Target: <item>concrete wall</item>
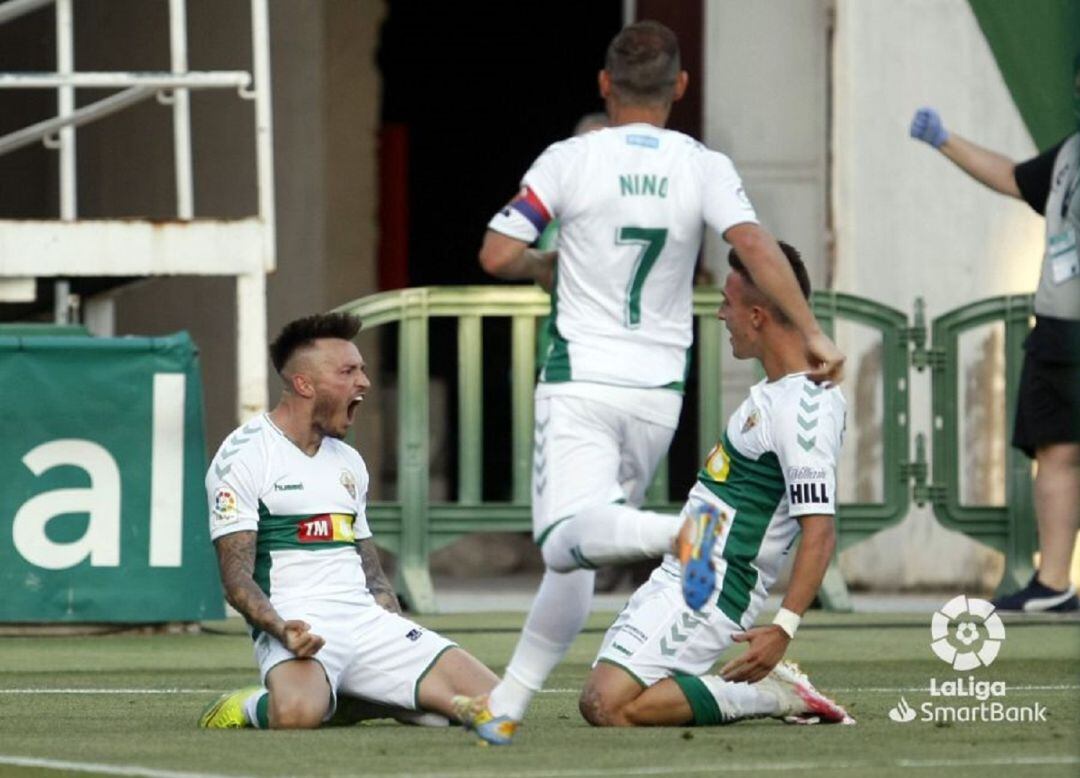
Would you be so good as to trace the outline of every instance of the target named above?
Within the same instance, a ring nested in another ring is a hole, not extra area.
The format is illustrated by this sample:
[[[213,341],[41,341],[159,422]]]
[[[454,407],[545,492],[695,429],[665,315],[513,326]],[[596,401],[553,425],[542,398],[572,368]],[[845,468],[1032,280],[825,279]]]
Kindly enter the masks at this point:
[[[796,246],[803,254],[815,288],[824,287],[829,276],[826,199],[828,102],[827,43],[827,17],[825,0],[770,0],[748,3],[737,0],[710,0],[706,3],[704,139],[709,146],[731,156],[765,228]],[[745,396],[746,388],[761,376],[754,364],[732,360],[724,345],[724,415],[730,414]],[[705,263],[720,284],[727,272],[727,245],[711,232],[706,240]]]
[[[1030,292],[1036,284],[1043,239],[1043,221],[1023,203],[996,195],[966,177],[933,149],[906,136],[912,112],[924,104],[938,107],[949,129],[1019,160],[1036,152],[968,4],[962,0],[839,0],[836,19],[833,195],[836,216],[837,256],[836,289],[872,298],[909,312],[915,297],[922,295],[932,316],[990,295]],[[913,508],[905,522],[845,554],[841,562],[850,581],[881,586],[995,583],[1001,557],[963,536],[940,527],[927,509]],[[1005,440],[1003,387],[984,378],[1000,357],[1000,334],[987,328],[966,342],[961,379],[968,402],[963,414],[968,422],[964,431],[966,500],[999,504],[1003,499],[1003,460]],[[915,376],[911,389],[913,430],[930,431],[928,376]],[[849,352],[858,363],[863,354],[853,347]]]
[[[911,114],[921,105],[937,106],[949,127],[982,144],[1022,160],[1035,151],[966,0],[850,0],[740,3],[735,0],[707,2],[706,141],[733,157],[765,226],[804,250],[815,285],[870,298],[911,313],[915,296],[923,296],[931,316],[994,294],[1033,291],[1042,247],[1042,220],[1021,203],[991,193],[965,177],[936,152],[906,136]],[[913,508],[902,524],[842,554],[842,567],[850,582],[881,587],[992,585],[1000,572],[1001,556],[937,524],[928,509]],[[965,398],[964,500],[991,505],[1003,501],[1003,466],[1006,437],[1003,387],[985,379],[1000,368],[1000,333],[987,328],[964,340],[963,377]],[[841,477],[841,498],[880,500],[882,424],[879,340],[865,329],[846,325],[836,335],[850,359],[844,389],[850,405]],[[913,373],[911,430],[929,432],[929,379]],[[724,391],[728,411],[741,399],[757,371],[726,361],[732,369]],[[724,247],[716,240],[709,245],[708,264],[723,273]]]

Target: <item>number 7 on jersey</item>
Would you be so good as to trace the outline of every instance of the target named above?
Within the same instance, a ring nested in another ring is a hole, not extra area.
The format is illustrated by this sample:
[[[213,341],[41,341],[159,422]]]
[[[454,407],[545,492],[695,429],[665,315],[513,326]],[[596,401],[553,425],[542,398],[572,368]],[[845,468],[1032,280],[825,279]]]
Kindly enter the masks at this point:
[[[668,230],[660,228],[647,228],[626,226],[619,229],[616,240],[617,245],[636,244],[641,246],[627,289],[627,301],[625,315],[625,326],[632,329],[640,326],[641,314],[641,294],[647,276],[655,264],[665,244]]]

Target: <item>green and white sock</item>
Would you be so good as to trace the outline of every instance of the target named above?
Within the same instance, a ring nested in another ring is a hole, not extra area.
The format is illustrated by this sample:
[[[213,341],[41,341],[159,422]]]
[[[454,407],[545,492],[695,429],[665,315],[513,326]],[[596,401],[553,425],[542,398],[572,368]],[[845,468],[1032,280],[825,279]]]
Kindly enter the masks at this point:
[[[673,678],[686,697],[693,712],[693,725],[708,726],[728,723],[743,719],[777,715],[780,711],[780,705],[777,697],[753,684],[727,681],[718,676],[700,676],[678,675]]]
[[[246,699],[243,704],[243,710],[249,724],[255,728],[264,729],[269,729],[268,709],[269,692],[264,688],[255,692]]]

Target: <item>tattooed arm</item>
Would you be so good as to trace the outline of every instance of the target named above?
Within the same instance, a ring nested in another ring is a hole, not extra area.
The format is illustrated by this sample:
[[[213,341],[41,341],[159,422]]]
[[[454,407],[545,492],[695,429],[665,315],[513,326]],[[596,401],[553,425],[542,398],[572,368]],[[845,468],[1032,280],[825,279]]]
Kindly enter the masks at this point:
[[[400,614],[402,610],[393,588],[382,569],[375,544],[371,538],[356,541],[357,552],[360,556],[368,588],[379,605],[389,611]]]
[[[322,638],[310,632],[310,626],[303,621],[282,619],[264,593],[253,579],[256,545],[256,533],[251,531],[240,531],[220,537],[215,542],[221,579],[227,600],[245,619],[250,625],[273,636],[300,658],[312,657],[322,646],[324,642]]]

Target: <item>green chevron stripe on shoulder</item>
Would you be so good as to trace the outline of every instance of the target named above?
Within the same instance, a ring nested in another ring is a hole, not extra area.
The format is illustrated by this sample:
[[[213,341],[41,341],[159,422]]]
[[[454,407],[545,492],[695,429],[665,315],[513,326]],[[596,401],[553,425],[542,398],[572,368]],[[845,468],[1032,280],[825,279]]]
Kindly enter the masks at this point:
[[[802,387],[805,397],[800,398],[799,407],[796,419],[797,423],[805,434],[797,432],[797,443],[806,451],[811,451],[816,444],[816,431],[819,421],[817,414],[821,406],[821,401],[811,402],[809,398],[818,397],[825,389],[814,384],[808,380],[805,380]]]
[[[219,479],[228,475],[231,470],[232,464],[229,460],[239,452],[243,446],[251,440],[251,436],[261,428],[261,421],[257,419],[248,422],[241,428],[235,431],[222,447],[214,461],[213,465],[215,473]]]

